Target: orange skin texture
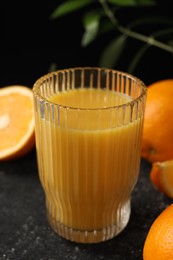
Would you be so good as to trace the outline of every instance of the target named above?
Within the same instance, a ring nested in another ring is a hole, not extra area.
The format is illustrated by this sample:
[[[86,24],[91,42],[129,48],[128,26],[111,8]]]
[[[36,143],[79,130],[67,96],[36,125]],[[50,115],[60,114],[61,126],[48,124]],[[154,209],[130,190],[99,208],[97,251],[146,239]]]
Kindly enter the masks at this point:
[[[152,166],[152,168],[150,174],[150,179],[153,184],[155,187],[155,188],[164,193],[164,191],[161,184],[160,179],[161,172],[158,166],[157,167],[157,163],[153,163]]]
[[[146,238],[143,249],[143,260],[172,260],[173,258],[173,204],[171,204],[164,210],[161,213],[155,220],[151,226]]]
[[[167,79],[169,80],[164,80],[151,84],[148,88],[146,106],[143,131],[141,151],[141,156],[148,161],[151,162],[163,161],[173,159],[173,79]]]

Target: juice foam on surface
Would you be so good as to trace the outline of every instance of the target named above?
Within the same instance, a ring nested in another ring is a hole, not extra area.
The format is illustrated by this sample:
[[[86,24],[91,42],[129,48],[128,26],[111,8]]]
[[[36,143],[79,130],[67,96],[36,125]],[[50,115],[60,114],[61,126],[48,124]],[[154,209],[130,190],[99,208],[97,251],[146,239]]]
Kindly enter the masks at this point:
[[[57,104],[64,106],[76,108],[86,108],[90,109],[105,108],[113,107],[125,104],[132,100],[132,98],[125,94],[124,94],[117,92],[104,89],[86,88],[79,88],[81,89],[76,89],[60,92],[53,96],[49,98],[49,101],[51,101]]]
[[[132,98],[125,94],[113,91],[106,90],[100,89],[89,88],[87,89],[83,88],[81,89],[76,89],[57,93],[57,94],[49,98],[49,102],[50,101],[61,106],[67,107],[67,109],[61,108],[60,109],[59,124],[62,126],[75,129],[92,130],[97,130],[114,128],[122,124],[122,117],[124,117],[123,122],[129,122],[131,114],[130,111],[130,107],[126,107],[126,114],[121,114],[123,113],[122,109],[118,109],[118,106],[126,104],[132,101]],[[114,108],[117,107],[117,109]]]

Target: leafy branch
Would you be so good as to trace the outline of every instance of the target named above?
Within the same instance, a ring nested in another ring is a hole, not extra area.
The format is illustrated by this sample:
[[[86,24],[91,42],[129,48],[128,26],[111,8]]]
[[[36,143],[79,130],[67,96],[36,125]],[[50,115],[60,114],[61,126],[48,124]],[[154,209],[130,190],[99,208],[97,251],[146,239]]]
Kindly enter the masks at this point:
[[[84,9],[83,18],[83,24],[85,31],[82,37],[81,45],[85,47],[95,40],[101,35],[107,34],[115,31],[119,34],[109,42],[103,50],[101,56],[100,63],[99,65],[103,67],[109,67],[111,68],[115,66],[120,58],[127,44],[127,39],[131,38],[141,42],[143,46],[137,50],[128,69],[128,71],[132,73],[135,69],[142,57],[151,46],[156,47],[162,50],[173,54],[173,49],[172,38],[169,42],[165,42],[158,40],[165,36],[173,37],[173,19],[170,19],[162,17],[145,17],[140,19],[134,20],[126,26],[119,22],[118,15],[118,11],[126,8],[147,7],[151,6],[156,4],[155,0],[99,0],[95,1],[91,0],[66,0],[55,9],[51,16],[52,19],[65,15],[83,8]],[[151,25],[153,24],[158,25],[158,24],[164,27],[163,29],[159,29],[156,31],[152,32],[149,36],[136,31],[133,29],[141,25],[145,25],[147,24]]]

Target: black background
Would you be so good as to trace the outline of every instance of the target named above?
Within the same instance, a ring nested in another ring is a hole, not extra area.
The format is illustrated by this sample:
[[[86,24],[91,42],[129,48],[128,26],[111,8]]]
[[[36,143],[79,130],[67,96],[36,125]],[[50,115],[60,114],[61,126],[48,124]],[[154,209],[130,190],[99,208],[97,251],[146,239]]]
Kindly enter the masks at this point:
[[[1,72],[0,87],[18,84],[32,87],[36,79],[48,72],[51,64],[56,63],[57,70],[69,67],[82,66],[98,66],[100,55],[104,47],[112,38],[116,36],[116,32],[99,38],[95,42],[91,43],[88,47],[82,48],[80,43],[83,32],[84,31],[81,20],[83,13],[87,8],[55,20],[50,20],[50,15],[54,10],[62,1],[58,0],[44,1],[4,1],[1,10],[3,19],[2,23],[1,46]],[[140,62],[133,74],[143,80],[147,85],[155,81],[166,78],[172,78],[173,59],[172,54],[154,47],[151,47]],[[158,1],[157,6],[141,8],[128,8],[118,12],[118,18],[124,26],[130,21],[145,16],[160,15],[168,18],[172,18],[172,10],[170,5],[171,1]],[[129,39],[127,46],[119,62],[115,68],[120,70],[127,71],[129,62],[133,59],[134,55],[138,49],[142,46],[141,42]],[[147,35],[154,30],[163,29],[158,26],[149,26],[138,28],[138,31]]]

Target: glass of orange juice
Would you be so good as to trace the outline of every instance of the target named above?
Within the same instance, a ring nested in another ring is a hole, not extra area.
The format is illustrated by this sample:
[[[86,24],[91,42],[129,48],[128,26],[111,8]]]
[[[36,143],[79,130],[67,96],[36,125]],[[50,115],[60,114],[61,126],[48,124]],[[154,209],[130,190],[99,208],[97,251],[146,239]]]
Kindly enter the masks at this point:
[[[69,240],[84,243],[95,243],[111,239],[123,230],[128,223],[131,209],[130,197],[138,178],[140,163],[141,138],[146,96],[146,87],[140,80],[126,73],[109,69],[85,67],[87,68],[75,68],[62,70],[50,73],[37,80],[33,87],[35,119],[36,145],[39,175],[42,186],[45,192],[48,221],[55,232]]]

